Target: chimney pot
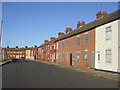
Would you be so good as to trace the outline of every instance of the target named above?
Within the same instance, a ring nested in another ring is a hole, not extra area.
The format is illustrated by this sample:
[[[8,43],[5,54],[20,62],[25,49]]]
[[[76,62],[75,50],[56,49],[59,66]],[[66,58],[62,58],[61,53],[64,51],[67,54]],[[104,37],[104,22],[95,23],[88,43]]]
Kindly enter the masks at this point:
[[[25,48],[28,48],[26,45]]]
[[[77,28],[79,28],[81,24],[80,21],[78,21],[77,26]]]
[[[9,48],[9,46],[6,47]]]
[[[37,47],[37,45],[34,45],[34,47]]]
[[[18,48],[18,46],[15,47]]]

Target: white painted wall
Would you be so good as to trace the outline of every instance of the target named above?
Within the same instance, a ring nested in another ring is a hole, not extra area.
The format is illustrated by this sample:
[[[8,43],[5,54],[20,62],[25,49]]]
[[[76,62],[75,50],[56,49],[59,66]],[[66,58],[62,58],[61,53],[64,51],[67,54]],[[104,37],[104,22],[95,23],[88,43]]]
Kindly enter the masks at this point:
[[[96,59],[95,62],[95,67],[96,69],[100,69],[105,70],[118,72],[118,60],[119,60],[120,60],[120,55],[119,56],[119,59],[118,58],[118,20],[111,22],[96,28],[96,42],[95,46],[96,44],[95,49],[96,54],[95,59]],[[105,50],[108,49],[112,49],[112,63],[105,63]],[[111,26],[112,28],[112,40],[107,41],[105,37],[105,33],[106,27],[108,27]],[[98,61],[98,52],[100,52],[100,61]],[[119,33],[119,37],[120,39],[120,35]],[[120,54],[120,50],[119,49],[119,53]],[[120,34],[120,29],[119,32]],[[120,41],[119,44],[120,46]]]
[[[26,50],[26,59],[30,59],[30,50]]]
[[[120,72],[120,19],[118,22],[118,48],[119,46],[118,53],[118,72]]]

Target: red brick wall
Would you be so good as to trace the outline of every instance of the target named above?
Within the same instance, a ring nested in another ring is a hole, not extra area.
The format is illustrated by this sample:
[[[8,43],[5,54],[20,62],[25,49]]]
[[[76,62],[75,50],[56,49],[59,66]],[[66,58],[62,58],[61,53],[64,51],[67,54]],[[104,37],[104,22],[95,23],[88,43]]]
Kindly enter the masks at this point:
[[[89,42],[88,44],[84,44],[84,35],[86,32],[79,34],[68,38],[60,41],[58,41],[59,46],[58,44],[58,48],[59,47],[57,51],[59,54],[59,58],[60,60],[60,55],[63,51],[65,53],[64,58],[65,59],[60,61],[62,62],[59,62],[59,60],[56,61],[62,64],[65,64],[70,65],[70,56],[71,52],[74,56],[75,62],[74,61],[74,66],[79,67],[86,68],[90,68],[91,62],[91,54],[94,50],[95,52],[95,30],[93,29],[94,30],[87,31],[87,32],[89,35],[89,40],[88,38]],[[88,61],[84,61],[84,50],[88,50]],[[79,51],[80,53],[80,61],[76,61],[76,52]],[[80,36],[80,46],[77,46],[76,42],[77,43],[76,37],[79,36]],[[66,40],[67,40],[70,39],[70,47],[68,48],[66,48]],[[66,60],[67,56],[66,58],[66,52],[68,52],[68,60]],[[62,41],[64,41],[64,48],[62,48]]]
[[[26,53],[25,50],[7,50],[7,58],[16,58],[21,59],[23,56],[25,58],[26,57]],[[14,54],[14,52],[15,52],[15,53]],[[20,54],[20,52],[21,52],[21,53]],[[18,57],[17,58],[17,56],[18,56]]]

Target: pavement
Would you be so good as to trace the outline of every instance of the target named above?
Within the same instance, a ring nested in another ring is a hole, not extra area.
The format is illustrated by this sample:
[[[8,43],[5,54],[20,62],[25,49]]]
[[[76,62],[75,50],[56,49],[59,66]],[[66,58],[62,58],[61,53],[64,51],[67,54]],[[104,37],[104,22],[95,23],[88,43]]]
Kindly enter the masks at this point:
[[[53,65],[66,69],[73,70],[77,72],[81,72],[85,74],[88,74],[93,76],[107,79],[117,81],[118,82],[119,81],[120,83],[120,77],[119,79],[120,75],[120,74],[113,72],[102,71],[93,69],[88,69],[76,67],[68,65],[59,64],[57,63],[48,62],[36,60],[35,61],[39,62],[43,62],[44,63]]]
[[[10,62],[8,61],[4,61],[0,62],[0,67]]]
[[[15,62],[11,62],[3,66],[2,67],[2,87],[5,88],[118,88],[118,82],[114,80],[111,80],[103,78],[97,77],[87,74],[80,72],[76,72],[75,70],[67,69],[59,67],[59,65],[49,64],[44,62],[32,61],[20,60],[22,61]]]

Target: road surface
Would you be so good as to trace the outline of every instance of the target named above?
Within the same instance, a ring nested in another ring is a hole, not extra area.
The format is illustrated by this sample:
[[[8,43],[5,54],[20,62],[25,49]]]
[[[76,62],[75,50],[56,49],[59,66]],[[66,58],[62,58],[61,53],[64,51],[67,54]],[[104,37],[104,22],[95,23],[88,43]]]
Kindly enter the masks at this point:
[[[46,64],[41,62],[29,61],[21,61],[14,63],[12,62],[3,66],[2,69],[2,88],[117,88],[118,86],[118,82],[117,82],[110,80],[105,79],[96,77],[93,77],[93,76],[78,72],[62,68],[52,65]]]

